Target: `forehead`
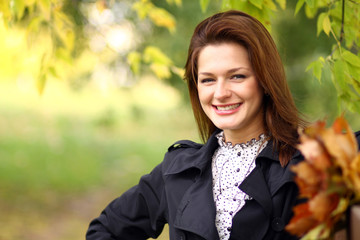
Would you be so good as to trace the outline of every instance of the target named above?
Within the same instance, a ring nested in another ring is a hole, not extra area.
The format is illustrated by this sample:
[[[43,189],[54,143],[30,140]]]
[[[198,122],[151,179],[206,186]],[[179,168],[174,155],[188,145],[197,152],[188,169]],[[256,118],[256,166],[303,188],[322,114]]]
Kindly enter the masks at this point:
[[[208,70],[212,69],[225,68],[242,67],[251,68],[251,66],[247,49],[243,46],[236,43],[231,42],[229,43],[210,44],[206,46],[199,52],[198,61],[198,66],[199,70],[204,69],[204,68]]]

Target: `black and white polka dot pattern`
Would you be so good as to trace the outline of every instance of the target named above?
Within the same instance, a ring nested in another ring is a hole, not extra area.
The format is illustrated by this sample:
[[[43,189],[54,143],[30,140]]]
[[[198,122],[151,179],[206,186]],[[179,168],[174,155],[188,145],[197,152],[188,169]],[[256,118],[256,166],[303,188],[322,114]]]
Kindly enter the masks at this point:
[[[255,167],[255,159],[259,152],[263,150],[267,144],[266,136],[264,134],[260,135],[259,140],[252,139],[252,140],[246,143],[237,144],[233,146],[232,143],[225,142],[223,131],[217,135],[219,147],[215,152],[212,159],[213,191],[213,195],[216,206],[216,217],[215,222],[219,234],[220,240],[225,240],[229,239],[232,225],[232,217],[245,205],[245,201],[252,198],[238,188],[238,187],[248,175]]]

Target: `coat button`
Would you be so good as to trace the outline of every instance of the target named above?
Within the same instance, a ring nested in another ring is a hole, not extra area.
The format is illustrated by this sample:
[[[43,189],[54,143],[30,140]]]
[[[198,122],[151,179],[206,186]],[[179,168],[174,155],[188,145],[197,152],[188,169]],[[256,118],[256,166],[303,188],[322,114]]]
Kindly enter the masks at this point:
[[[279,217],[275,217],[272,222],[271,225],[273,230],[277,232],[279,232],[283,230],[285,226],[285,225],[284,221],[280,218]]]

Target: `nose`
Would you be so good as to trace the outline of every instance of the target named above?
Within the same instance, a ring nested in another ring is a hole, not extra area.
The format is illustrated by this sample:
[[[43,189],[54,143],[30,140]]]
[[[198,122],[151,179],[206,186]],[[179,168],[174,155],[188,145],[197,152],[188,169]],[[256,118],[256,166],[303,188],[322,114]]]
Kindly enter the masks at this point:
[[[227,83],[224,81],[218,81],[216,85],[216,86],[214,94],[214,98],[221,100],[227,98],[231,96],[231,90]]]

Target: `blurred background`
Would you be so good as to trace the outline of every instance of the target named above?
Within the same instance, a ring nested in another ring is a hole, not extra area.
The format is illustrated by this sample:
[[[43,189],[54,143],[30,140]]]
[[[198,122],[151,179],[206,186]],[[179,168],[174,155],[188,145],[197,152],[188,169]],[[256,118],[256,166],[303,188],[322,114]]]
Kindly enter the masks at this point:
[[[109,0],[78,1],[74,0],[55,1],[49,0],[11,0],[0,3],[0,185],[0,240],[33,240],[68,240],[83,239],[89,223],[109,202],[138,181],[140,176],[148,172],[161,161],[168,147],[179,139],[199,140],[184,82],[181,77],[186,58],[188,44],[194,27],[204,18],[224,8],[223,1],[210,1],[204,11],[204,1],[156,0],[151,1]],[[360,129],[359,116],[339,106],[338,97],[329,72],[324,71],[319,82],[310,71],[305,71],[306,67],[320,56],[329,54],[335,41],[322,33],[317,36],[316,19],[307,17],[305,11],[300,11],[294,16],[295,2],[289,1],[286,8],[273,15],[268,25],[277,44],[286,68],[289,84],[298,107],[309,121],[326,120],[329,124],[343,112],[354,130]],[[166,233],[160,239],[167,239]]]

